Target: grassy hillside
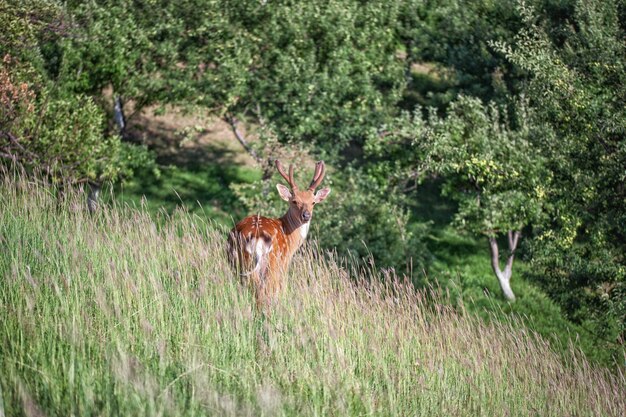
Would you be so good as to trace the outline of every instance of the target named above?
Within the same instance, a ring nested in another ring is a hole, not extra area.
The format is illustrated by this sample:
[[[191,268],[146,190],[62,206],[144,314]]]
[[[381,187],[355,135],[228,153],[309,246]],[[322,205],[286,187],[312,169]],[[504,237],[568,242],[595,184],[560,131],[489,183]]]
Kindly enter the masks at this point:
[[[455,303],[462,303],[467,311],[486,320],[508,320],[513,316],[519,319],[525,327],[540,334],[551,343],[552,348],[567,355],[573,343],[576,349],[582,350],[590,361],[617,369],[622,365],[619,347],[609,349],[581,326],[568,321],[561,309],[539,288],[525,277],[530,266],[518,259],[514,265],[513,285],[517,298],[514,303],[509,303],[502,297],[500,288],[492,270],[486,242],[460,235],[449,227],[437,230],[436,243],[429,246],[433,251],[435,259],[426,282],[435,281],[449,292],[451,301]]]
[[[464,303],[466,310],[487,320],[509,320],[512,316],[521,317],[525,326],[537,332],[547,339],[556,350],[567,353],[572,339],[577,349],[581,349],[592,362],[612,367],[624,367],[624,348],[614,341],[598,340],[597,336],[581,325],[570,322],[562,310],[539,287],[526,277],[530,271],[519,255],[515,261],[512,285],[517,297],[517,303],[510,303],[504,300],[490,265],[489,251],[485,240],[461,234],[450,225],[457,210],[455,202],[441,195],[441,181],[427,181],[408,196],[412,224],[431,225],[418,231],[424,234],[425,245],[414,252],[429,260],[426,275],[419,270],[414,271],[413,278],[418,285],[429,285],[434,282],[451,293],[451,301]],[[176,108],[170,108],[168,113],[159,116],[151,109],[144,110],[138,119],[132,119],[132,134],[135,140],[148,145],[157,155],[160,167],[160,176],[148,171],[141,172],[125,183],[117,185],[111,193],[105,192],[105,199],[127,202],[132,205],[144,207],[155,216],[164,210],[169,213],[181,206],[191,213],[230,227],[247,214],[242,201],[235,195],[232,186],[258,181],[262,178],[258,166],[232,137],[232,132],[219,120],[203,118],[197,114],[184,114]],[[442,81],[433,75],[431,66],[416,68],[414,75],[430,81],[429,88]],[[346,176],[335,175],[332,199],[336,197]],[[255,140],[255,125],[247,126],[250,140]],[[318,221],[313,222],[313,231],[321,232]],[[379,236],[374,236],[368,243],[372,244]]]
[[[398,282],[384,286],[374,271],[355,271],[348,262],[324,258],[313,247],[300,253],[289,275],[289,289],[268,319],[254,313],[249,292],[237,283],[224,258],[224,232],[201,219],[178,211],[157,224],[144,212],[117,207],[106,208],[94,217],[85,214],[83,196],[70,193],[59,199],[51,188],[20,183],[0,186],[0,415],[424,415],[620,415],[626,406],[626,381],[572,354],[565,362],[542,340],[515,323],[489,323],[448,306],[444,297],[432,291],[418,292]]]
[[[615,368],[622,368],[624,364],[624,349],[616,343],[610,343],[600,340],[582,326],[569,321],[563,311],[529,278],[530,266],[523,261],[523,248],[514,262],[512,283],[517,299],[515,303],[510,303],[504,299],[490,263],[490,255],[486,239],[461,233],[450,225],[457,209],[454,202],[441,196],[440,182],[428,182],[415,192],[412,201],[413,222],[431,222],[427,244],[432,256],[432,261],[424,279],[419,279],[419,283],[428,285],[434,283],[445,288],[450,295],[450,301],[454,303],[462,303],[466,311],[488,321],[495,320],[509,320],[513,316],[520,319],[527,328],[540,334],[551,343],[552,348],[567,355],[573,343],[577,349],[582,350],[588,359],[595,363]]]

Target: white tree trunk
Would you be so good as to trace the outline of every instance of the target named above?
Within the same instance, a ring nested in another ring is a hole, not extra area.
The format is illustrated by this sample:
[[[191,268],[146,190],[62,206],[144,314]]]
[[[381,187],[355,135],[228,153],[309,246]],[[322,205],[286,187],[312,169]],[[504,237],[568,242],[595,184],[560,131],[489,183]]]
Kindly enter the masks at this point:
[[[506,269],[504,273],[496,273],[500,286],[504,296],[507,301],[515,301],[516,298],[512,290],[510,283],[510,275],[506,274]]]
[[[500,268],[498,243],[495,237],[489,237],[489,241],[491,254],[491,262],[493,270],[497,278],[504,296],[507,300],[512,302],[515,301],[515,295],[512,290],[510,283],[515,252],[520,235],[520,231],[508,231],[509,255],[503,272]]]

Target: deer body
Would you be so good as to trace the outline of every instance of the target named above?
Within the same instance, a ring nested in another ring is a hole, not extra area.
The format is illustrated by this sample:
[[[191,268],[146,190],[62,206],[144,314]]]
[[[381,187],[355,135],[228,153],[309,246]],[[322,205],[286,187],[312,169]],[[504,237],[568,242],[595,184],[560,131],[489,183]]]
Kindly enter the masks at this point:
[[[312,183],[307,190],[299,190],[293,179],[293,166],[290,166],[289,177],[285,174],[279,162],[275,161],[278,170],[291,186],[291,190],[278,183],[277,188],[282,199],[289,202],[290,206],[285,215],[279,218],[269,218],[258,215],[248,216],[238,223],[230,233],[228,244],[230,261],[240,274],[250,285],[254,291],[258,308],[266,308],[284,288],[285,277],[291,260],[298,249],[304,242],[308,233],[314,205],[324,200],[331,190],[326,188],[314,193],[315,188],[321,183],[324,175],[324,162],[318,162]]]

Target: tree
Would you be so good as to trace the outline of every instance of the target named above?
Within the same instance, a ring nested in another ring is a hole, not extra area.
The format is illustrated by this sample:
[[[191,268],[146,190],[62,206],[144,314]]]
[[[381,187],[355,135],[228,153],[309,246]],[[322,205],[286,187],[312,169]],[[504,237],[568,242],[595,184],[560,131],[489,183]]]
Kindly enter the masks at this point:
[[[186,39],[184,18],[183,13],[189,10],[182,4],[179,11],[170,4],[163,7],[157,2],[139,2],[131,0],[93,0],[88,2],[71,0],[66,3],[68,18],[73,28],[73,36],[66,38],[59,48],[61,57],[57,69],[59,81],[64,84],[65,88],[75,94],[84,94],[95,98],[107,114],[113,114],[116,125],[114,133],[125,135],[126,119],[152,104],[172,102],[184,96],[188,88],[183,80],[172,77],[171,72],[179,64],[184,63],[178,55]],[[104,89],[110,89],[113,100],[102,100]],[[128,107],[132,107],[132,114],[124,114]]]
[[[619,1],[576,1],[571,23],[562,33],[560,41],[556,42],[548,35],[553,29],[550,23],[538,18],[535,10],[522,1],[517,8],[524,21],[524,27],[511,44],[497,43],[493,45],[516,65],[529,73],[526,93],[535,112],[535,122],[543,124],[552,132],[545,141],[539,143],[550,176],[543,186],[549,203],[547,214],[549,220],[538,229],[532,244],[533,276],[562,307],[572,321],[582,324],[613,348],[622,344],[626,336],[626,172],[626,50],[624,43],[626,3]]]
[[[301,143],[327,159],[339,160],[342,150],[349,146],[361,147],[369,128],[381,123],[394,112],[404,86],[401,61],[396,54],[397,42],[393,28],[398,18],[402,1],[364,3],[355,0],[298,2],[269,2],[218,0],[154,1],[149,4],[129,0],[94,0],[89,2],[68,1],[68,9],[78,34],[63,44],[63,60],[58,70],[59,76],[73,92],[98,97],[105,87],[111,86],[118,110],[130,101],[136,112],[148,104],[172,104],[201,111],[220,118],[230,125],[233,135],[261,166],[271,167],[269,151],[277,144]],[[249,123],[260,126],[263,134],[254,144],[243,133],[240,125]],[[268,167],[265,178],[271,175]]]
[[[381,134],[373,135],[366,148],[371,155],[395,162],[387,167],[392,175],[421,181],[428,176],[436,175],[443,179],[443,193],[456,200],[460,204],[454,222],[460,229],[485,236],[489,244],[492,266],[505,298],[512,301],[516,298],[510,284],[515,253],[523,227],[537,223],[542,217],[544,191],[542,185],[545,175],[542,158],[532,144],[544,134],[529,123],[530,117],[523,102],[517,104],[516,116],[512,121],[496,104],[483,105],[479,99],[462,96],[452,103],[445,117],[439,117],[433,108],[424,116],[420,108],[411,114],[406,113],[391,125]],[[504,270],[500,266],[500,253],[499,236],[506,236],[508,250]]]
[[[318,147],[318,153],[336,157],[347,145],[362,142],[368,129],[380,122],[392,111],[403,85],[401,61],[395,57],[396,42],[391,27],[397,18],[398,10],[396,2],[323,1],[285,3],[223,0],[194,5],[193,11],[177,9],[177,15],[186,21],[188,42],[181,46],[180,56],[184,64],[173,69],[171,77],[189,80],[190,89],[187,98],[228,122],[235,130],[239,121],[252,121],[270,129],[281,143],[299,142]],[[194,19],[197,10],[203,10],[204,19]]]
[[[468,2],[456,0],[433,1],[407,1],[400,22],[399,36],[407,52],[407,71],[411,72],[410,67],[416,64],[433,63],[439,67],[439,76],[446,79],[447,88],[438,91],[430,89],[421,93],[429,95],[416,102],[406,104],[443,107],[449,104],[459,93],[479,97],[485,100],[505,99],[509,88],[506,83],[515,79],[511,74],[515,71],[515,67],[489,47],[488,41],[492,39],[507,39],[514,35],[517,24],[513,8],[508,1],[495,2],[486,0]],[[414,82],[413,89],[424,88]],[[409,73],[409,80],[416,76]]]
[[[489,0],[476,0],[469,2],[462,0],[407,0],[402,2],[402,12],[399,17],[397,36],[406,51],[406,69],[408,78],[411,83],[403,104],[409,111],[417,104],[424,106],[434,106],[442,110],[460,94],[475,96],[485,101],[495,101],[504,105],[508,100],[509,94],[519,95],[525,77],[525,71],[498,52],[491,42],[511,40],[524,25],[515,7],[516,0],[493,1]],[[552,41],[561,42],[563,32],[567,30],[574,12],[573,0],[554,1],[550,0],[529,0],[536,5],[538,16],[550,22],[547,34]],[[430,68],[432,77],[410,69],[415,65],[423,67]]]
[[[8,164],[26,173],[36,173],[58,183],[80,183],[90,181],[114,180],[131,174],[134,166],[149,164],[150,158],[144,149],[122,143],[119,137],[105,134],[104,115],[91,98],[82,94],[73,94],[56,76],[56,63],[63,58],[59,47],[73,32],[67,21],[66,11],[59,5],[43,1],[11,2],[0,8],[0,21],[7,22],[0,49],[3,59],[0,69],[0,157]]]

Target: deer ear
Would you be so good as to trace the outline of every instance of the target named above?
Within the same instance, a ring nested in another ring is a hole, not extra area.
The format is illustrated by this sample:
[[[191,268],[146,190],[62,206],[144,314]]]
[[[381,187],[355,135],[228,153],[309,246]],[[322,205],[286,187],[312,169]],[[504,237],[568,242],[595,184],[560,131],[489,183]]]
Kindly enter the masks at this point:
[[[281,184],[277,184],[276,186],[278,191],[281,198],[286,201],[290,201],[292,197],[292,195],[289,189],[285,186]]]
[[[315,193],[314,199],[315,203],[319,203],[323,201],[330,193],[331,189],[329,188],[324,188]]]

